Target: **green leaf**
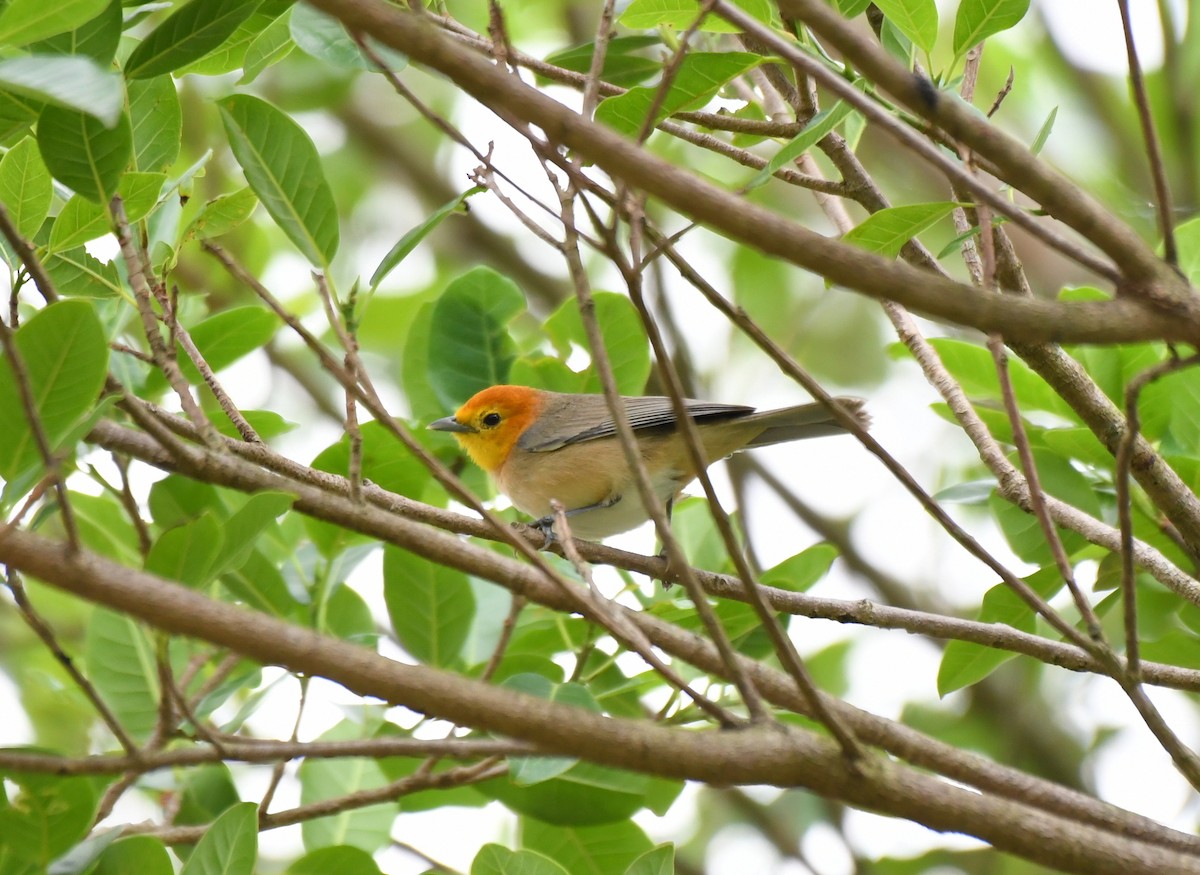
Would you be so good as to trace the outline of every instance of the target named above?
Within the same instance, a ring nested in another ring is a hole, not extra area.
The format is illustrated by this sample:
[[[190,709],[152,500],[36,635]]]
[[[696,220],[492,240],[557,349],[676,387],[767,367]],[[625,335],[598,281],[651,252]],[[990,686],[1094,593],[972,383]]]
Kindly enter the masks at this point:
[[[964,0],[959,6],[956,16],[953,40],[953,49],[956,57],[960,57],[973,47],[993,35],[1011,28],[1021,21],[1027,12],[1030,4],[1028,0]]]
[[[369,285],[372,290],[376,289],[385,277],[411,253],[429,233],[437,227],[448,216],[464,207],[467,199],[486,190],[484,186],[475,186],[438,208],[423,222],[406,232],[387,254],[371,276]]]
[[[286,871],[286,875],[349,875],[381,875],[381,871],[371,855],[359,848],[348,845],[339,845],[315,849],[292,863]]]
[[[50,175],[42,160],[33,137],[25,137],[8,151],[0,162],[0,198],[21,235],[31,239],[39,230],[47,217],[52,197],[52,184]]]
[[[783,561],[772,568],[763,572],[760,577],[761,583],[796,592],[805,592],[819,581],[827,574],[832,563],[839,555],[837,548],[827,543],[818,543]]]
[[[887,208],[873,214],[842,237],[843,241],[855,244],[869,251],[895,257],[907,242],[930,227],[960,205],[954,202],[935,202]]]
[[[392,626],[399,642],[412,656],[424,663],[441,667],[455,665],[470,629],[475,609],[475,598],[465,574],[389,545],[384,545],[384,596]]]
[[[594,312],[616,380],[619,394],[635,395],[642,393],[651,370],[649,347],[640,319],[632,303],[625,296],[610,292],[597,292],[593,294]],[[586,349],[590,346],[581,320],[577,298],[571,297],[545,322],[544,329],[564,359],[570,354],[572,342]],[[575,391],[599,393],[602,389],[595,367],[587,367],[583,387]]]
[[[289,590],[287,583],[275,563],[265,557],[260,551],[252,550],[246,559],[234,569],[223,574],[220,581],[238,600],[255,609],[276,616],[298,619],[299,603]]]
[[[122,115],[115,126],[107,127],[93,115],[49,105],[42,112],[38,120],[37,141],[45,164],[55,178],[82,196],[99,203],[107,203],[117,189],[117,185],[132,156],[132,137],[128,118]]]
[[[977,683],[1017,654],[966,641],[952,640],[946,645],[939,668],[937,683],[939,695],[943,697],[956,690]],[[994,585],[984,596],[978,618],[978,622],[1003,624],[1018,630],[1031,633],[1035,631],[1035,618],[1032,611],[1005,583]],[[1026,583],[1042,597],[1048,598],[1064,585],[1056,567],[1044,568],[1025,578]]]
[[[348,844],[370,853],[387,843],[397,807],[393,801],[349,810],[303,823],[302,830],[305,847],[312,850],[333,845]],[[365,790],[376,789],[385,785],[388,781],[376,759],[365,758],[306,759],[300,767],[298,775],[301,788],[301,803],[305,805]],[[344,720],[320,737],[320,741],[337,741],[370,737],[369,728]]]
[[[182,133],[182,110],[173,79],[168,75],[130,81],[127,86],[133,143],[133,169],[150,172],[167,171],[178,158]]]
[[[143,79],[171,72],[204,56],[231,36],[240,24],[254,12],[257,4],[246,0],[190,0],[166,19],[135,48],[125,66],[126,79]]]
[[[927,52],[932,51],[938,32],[938,14],[935,0],[875,0],[877,6],[896,27],[915,44]]]
[[[31,55],[0,60],[0,88],[21,96],[56,106],[64,110],[74,110],[87,114],[109,127],[118,125],[124,106],[122,81],[119,75],[104,69],[87,56]]]
[[[260,536],[266,531],[273,528],[276,519],[290,508],[295,500],[295,496],[285,493],[264,491],[251,496],[223,525],[224,536],[221,554],[215,565],[214,574],[221,574],[238,569],[248,560]]]
[[[1041,126],[1030,147],[1030,151],[1035,155],[1040,153],[1048,139],[1052,131],[1056,118],[1058,110],[1056,105],[1049,113]]]
[[[37,313],[15,333],[15,344],[24,360],[36,410],[52,451],[95,406],[104,382],[108,364],[107,337],[89,302],[73,300],[51,304]],[[5,428],[0,428],[0,476],[9,481],[23,470],[42,462],[13,373],[6,358],[0,364],[0,410],[7,411]]]
[[[260,31],[247,48],[242,62],[243,76],[237,81],[240,86],[253,82],[263,71],[287,57],[296,46],[290,35],[290,16],[285,14],[276,18],[265,28]]]
[[[4,90],[4,83],[0,81],[0,138],[6,141],[11,141],[30,132],[31,128],[45,103]],[[0,69],[6,62],[0,61]]]
[[[1065,459],[1041,448],[1034,448],[1033,453],[1039,476],[1045,491],[1094,516],[1100,516],[1100,505],[1094,484]],[[1034,516],[1014,506],[996,494],[989,499],[989,505],[1011,548],[1023,560],[1040,565],[1051,563],[1053,558],[1039,524]],[[1077,533],[1060,528],[1058,531],[1069,556],[1087,543]]]
[[[580,827],[560,827],[544,823],[532,818],[522,817],[518,826],[523,848],[536,851],[554,860],[574,875],[597,873],[622,873],[639,857],[653,847],[652,842],[636,824],[629,820],[600,826]]]
[[[871,3],[871,0],[837,0],[837,5],[840,12],[846,18],[853,18],[863,13]]]
[[[253,189],[274,220],[313,265],[327,268],[338,248],[339,236],[337,211],[331,190],[324,177],[319,156],[311,138],[289,117],[264,101],[248,95],[234,95],[218,104],[232,150]]]
[[[194,237],[204,240],[220,236],[236,228],[250,217],[259,202],[252,189],[247,186],[235,192],[218,196],[204,205],[180,237],[180,244]]]
[[[211,581],[215,576],[217,562],[223,546],[222,528],[212,514],[206,513],[193,521],[167,530],[156,539],[146,560],[146,570],[194,589],[202,587]]]
[[[478,266],[452,281],[434,304],[428,334],[428,364],[423,378],[430,384],[444,408],[454,409],[481,389],[505,382],[515,357],[515,345],[506,328],[508,322],[524,308],[524,296],[514,282],[489,268]]]
[[[659,72],[663,66],[659,60],[634,53],[653,46],[661,45],[661,41],[657,36],[615,36],[607,45],[601,79],[612,84],[625,88],[639,84]],[[553,53],[545,58],[546,62],[554,66],[580,73],[589,73],[595,47],[593,41]],[[539,85],[544,81],[539,78]]]
[[[546,856],[530,850],[513,851],[492,842],[481,847],[471,864],[470,875],[571,875],[564,868]]]
[[[292,0],[264,0],[249,17],[239,23],[235,30],[216,47],[199,58],[175,70],[173,74],[176,78],[191,74],[203,76],[220,76],[242,68],[250,47],[264,31],[273,26],[281,24],[286,35],[288,13]]]
[[[75,195],[68,201],[54,221],[51,230],[49,247],[51,251],[70,249],[104,236],[112,231],[107,204],[95,202],[81,195]],[[131,171],[122,175],[118,188],[122,198],[127,220],[131,224],[144,218],[156,205],[166,177],[162,173],[140,173]]]
[[[181,780],[179,811],[173,823],[179,825],[207,824],[215,820],[223,813],[241,802],[228,767],[224,762],[190,769]]]
[[[849,115],[854,111],[851,105],[843,101],[839,101],[830,108],[821,112],[813,118],[798,135],[782,147],[770,160],[745,186],[746,190],[751,190],[765,183],[780,169],[789,165],[815,145],[819,141],[832,131]]]
[[[293,8],[290,15],[290,35],[296,46],[307,54],[332,66],[352,70],[376,70],[375,64],[364,55],[339,20],[305,3],[300,3]],[[407,56],[368,37],[368,43],[393,72],[407,67]]]
[[[91,875],[127,875],[135,872],[139,875],[173,875],[174,871],[168,851],[162,841],[156,837],[141,835],[135,835],[119,839],[105,849]]]
[[[158,716],[159,681],[153,646],[142,628],[128,617],[103,608],[95,608],[87,628],[84,653],[90,679],[131,737],[140,742],[148,738],[154,730]]]
[[[1176,237],[1179,254],[1179,268],[1192,284],[1200,283],[1200,218],[1194,218],[1179,225],[1175,230]]]
[[[89,57],[105,68],[113,61],[120,39],[122,28],[122,8],[120,0],[106,0],[107,4],[101,13],[67,31],[37,42],[28,48],[32,54],[79,55]]]
[[[222,311],[212,315],[190,329],[191,338],[214,374],[267,344],[279,326],[277,317],[265,308],[250,305]],[[178,351],[179,365],[186,379],[193,384],[201,384],[201,374],[180,347]],[[166,378],[156,369],[147,379],[145,386],[147,393],[158,394],[167,388]]]
[[[646,30],[661,27],[668,27],[681,30],[691,27],[699,17],[701,6],[698,0],[633,0],[619,18],[620,23],[631,29]],[[772,20],[772,5],[764,0],[734,0],[735,4],[761,22],[769,25]],[[725,33],[738,33],[741,29],[710,12],[697,29],[704,32]]]
[[[626,871],[624,875],[674,875],[674,845],[670,843],[664,843],[643,854],[634,861]]]
[[[67,851],[87,834],[97,809],[99,787],[87,776],[65,777],[56,775],[23,773],[0,769],[0,786],[5,786],[5,792],[0,795],[0,862],[8,864],[4,871],[32,875],[48,872],[51,863]],[[7,837],[20,837],[15,841],[3,841]]]
[[[360,426],[362,442],[362,476],[386,490],[419,500],[431,478],[426,468],[381,422],[373,421]],[[344,437],[321,452],[311,463],[315,469],[349,477],[349,437]]]
[[[974,225],[967,230],[957,235],[944,246],[937,254],[936,258],[940,260],[959,250],[963,243],[980,235],[981,231],[979,225]],[[1009,220],[1003,216],[995,216],[991,223],[993,228],[999,227]]]
[[[934,338],[931,343],[944,364],[972,398],[999,400],[1001,395],[994,363],[990,351],[976,343],[947,338]],[[1041,377],[1019,360],[1011,357],[1008,362],[1008,373],[1021,411],[1039,410],[1074,419],[1074,415],[1070,408]]]
[[[0,44],[16,47],[72,30],[99,15],[108,4],[109,0],[57,0],[53,3],[42,0],[11,0],[0,14]]]
[[[701,108],[708,103],[729,80],[744,73],[762,61],[761,56],[748,53],[729,52],[715,53],[694,52],[688,54],[681,63],[666,96],[659,105],[651,129],[673,113]],[[607,98],[598,105],[594,118],[627,135],[634,135],[639,131],[655,101],[658,86],[638,86],[622,94]]]
[[[258,843],[258,805],[250,802],[241,802],[227,809],[203,835],[183,867],[180,875],[253,875],[257,859]]]

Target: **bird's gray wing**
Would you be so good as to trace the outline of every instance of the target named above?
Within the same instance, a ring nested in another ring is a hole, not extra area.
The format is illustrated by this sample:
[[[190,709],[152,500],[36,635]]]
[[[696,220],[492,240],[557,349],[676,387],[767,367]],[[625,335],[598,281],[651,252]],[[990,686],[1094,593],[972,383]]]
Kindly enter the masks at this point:
[[[577,416],[571,417],[581,426],[573,434],[552,436],[532,434],[535,430],[531,428],[519,442],[522,449],[533,452],[551,451],[569,445],[616,435],[617,429],[602,396],[588,396],[575,402]],[[633,431],[672,431],[676,424],[675,412],[670,398],[662,395],[622,398]],[[692,420],[702,421],[743,416],[753,412],[753,407],[684,399]]]

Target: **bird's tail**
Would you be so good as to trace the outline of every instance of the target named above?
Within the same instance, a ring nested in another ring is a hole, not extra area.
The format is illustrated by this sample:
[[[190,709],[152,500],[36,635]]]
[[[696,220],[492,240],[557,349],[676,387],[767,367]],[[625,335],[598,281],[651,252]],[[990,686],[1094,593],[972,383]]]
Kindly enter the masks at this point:
[[[746,445],[747,449],[795,440],[848,433],[849,429],[841,425],[824,405],[816,402],[802,405],[757,413],[745,418],[744,422],[752,421],[765,425],[764,430]],[[845,396],[840,396],[833,399],[865,429],[870,426],[870,417],[864,409],[865,399]]]

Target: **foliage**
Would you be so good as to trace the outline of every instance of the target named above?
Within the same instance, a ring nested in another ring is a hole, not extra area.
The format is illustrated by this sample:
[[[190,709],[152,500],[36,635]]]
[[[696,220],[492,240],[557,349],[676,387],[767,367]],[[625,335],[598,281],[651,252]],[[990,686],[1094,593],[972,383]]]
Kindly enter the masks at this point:
[[[1195,365],[1200,222],[1138,213],[1156,189],[1127,169],[1149,163],[1122,83],[1077,70],[1020,1],[867,0],[625,4],[441,3],[420,14],[382,2],[11,0],[0,11],[0,249],[13,293],[0,338],[1,565],[0,666],[25,719],[7,728],[0,756],[0,874],[448,871],[431,858],[447,848],[471,875],[632,875],[721,870],[724,837],[786,866],[836,835],[858,872],[1192,871],[1200,843],[1156,821],[1195,826],[1195,806],[1141,818],[1096,787],[1112,731],[1153,729],[1138,756],[1169,771],[1167,799],[1200,789],[1200,766],[1179,736],[1196,705],[1181,696],[1160,714],[1142,685],[1199,690],[1200,380]],[[893,481],[851,439],[777,450],[728,466],[738,501],[731,544],[704,499],[678,501],[670,528],[695,576],[688,586],[680,564],[580,543],[578,555],[505,527],[517,518],[450,440],[422,428],[488,385],[509,382],[562,392],[603,392],[607,377],[620,395],[674,393],[757,405],[830,386],[868,396],[881,455]],[[1200,58],[1195,22],[1163,28],[1172,44],[1144,99],[1160,127],[1162,175],[1189,212],[1197,201],[1196,129],[1184,75]],[[846,808],[907,818],[928,852],[908,861],[857,829]],[[903,628],[938,648],[937,664],[879,658]],[[1084,719],[1066,703],[1096,689],[1121,691],[1121,714]],[[421,824],[452,824],[463,808],[488,813],[494,828],[441,841]],[[259,851],[261,832],[300,823],[283,861]],[[987,844],[964,852],[919,827],[972,834]],[[938,563],[955,542],[977,561],[966,571]],[[1087,122],[1063,133],[1048,92]],[[837,636],[808,638],[813,618],[848,624]]]

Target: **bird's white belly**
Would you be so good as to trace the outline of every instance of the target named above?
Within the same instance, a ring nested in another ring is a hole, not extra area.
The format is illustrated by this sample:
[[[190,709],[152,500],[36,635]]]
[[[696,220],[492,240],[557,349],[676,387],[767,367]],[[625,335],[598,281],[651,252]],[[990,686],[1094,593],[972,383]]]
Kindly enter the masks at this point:
[[[649,519],[649,515],[636,495],[627,495],[610,506],[598,507],[569,515],[567,521],[573,536],[579,539],[595,541],[635,528]]]

